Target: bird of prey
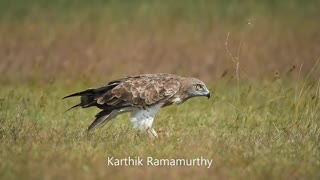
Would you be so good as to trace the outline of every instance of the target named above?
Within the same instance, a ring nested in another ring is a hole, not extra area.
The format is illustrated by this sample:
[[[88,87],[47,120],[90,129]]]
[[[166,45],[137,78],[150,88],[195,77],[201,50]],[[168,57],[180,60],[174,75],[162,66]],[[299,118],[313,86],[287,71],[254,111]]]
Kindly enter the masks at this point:
[[[152,127],[155,115],[161,107],[165,107],[174,104],[180,104],[193,97],[206,96],[209,100],[210,96],[210,92],[203,82],[195,78],[188,78],[166,73],[159,73],[157,74],[145,74],[133,76],[129,76],[124,78],[112,81],[102,87],[89,89],[66,96],[63,99],[71,97],[80,96],[80,103],[68,109],[67,111],[76,107],[88,108],[94,106],[103,110],[97,114],[96,113],[95,119],[92,124],[88,127],[88,132],[92,131],[97,127],[105,124],[120,114],[129,112],[131,115],[131,119],[134,128],[145,130],[151,135],[158,138],[157,132]]]

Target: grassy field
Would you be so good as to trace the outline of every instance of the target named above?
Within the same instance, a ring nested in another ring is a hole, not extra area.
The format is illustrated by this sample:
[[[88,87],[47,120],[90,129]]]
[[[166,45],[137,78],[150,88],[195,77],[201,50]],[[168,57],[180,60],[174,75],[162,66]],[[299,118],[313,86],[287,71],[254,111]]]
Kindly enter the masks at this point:
[[[165,176],[169,178],[206,179],[210,177],[221,179],[318,179],[320,175],[319,171],[320,165],[320,127],[319,114],[320,81],[307,83],[301,82],[293,83],[278,79],[271,83],[262,84],[240,83],[239,92],[236,83],[230,82],[219,82],[210,90],[215,92],[211,100],[204,98],[193,99],[180,106],[166,108],[160,111],[155,121],[155,128],[165,132],[159,139],[155,140],[148,138],[147,134],[132,130],[130,122],[127,115],[123,115],[103,127],[96,130],[90,140],[87,139],[86,130],[97,110],[93,109],[82,110],[78,109],[64,113],[67,108],[74,104],[77,100],[63,101],[61,97],[71,92],[85,88],[93,85],[83,84],[74,85],[66,84],[54,84],[46,86],[37,86],[31,85],[2,87],[0,91],[1,96],[0,132],[1,156],[0,171],[1,179],[44,179],[71,178],[76,179],[135,178],[161,178]],[[107,158],[112,156],[120,158],[131,156],[162,158],[196,158],[202,156],[213,160],[213,166],[209,169],[202,167],[113,167],[107,166]]]
[[[141,179],[212,179],[320,179],[320,62],[320,26],[318,21],[320,4],[317,0],[302,1],[296,0],[272,1],[181,0],[173,1],[132,0],[114,1],[58,0],[54,1],[42,0],[0,0],[0,179]],[[101,128],[96,129],[91,138],[87,138],[86,131],[98,109],[78,109],[65,113],[66,109],[75,104],[77,100],[61,100],[62,97],[76,91],[105,84],[109,80],[127,75],[157,72],[167,72],[185,76],[192,76],[203,80],[213,93],[212,99],[200,98],[191,99],[182,105],[164,108],[157,114],[154,127],[161,132],[160,138],[155,140],[148,137],[146,133],[133,130],[128,115],[123,115]],[[156,158],[184,158],[189,159],[202,157],[214,160],[210,169],[204,167],[112,167],[107,165],[107,157],[125,158],[129,156],[145,158],[149,156]]]

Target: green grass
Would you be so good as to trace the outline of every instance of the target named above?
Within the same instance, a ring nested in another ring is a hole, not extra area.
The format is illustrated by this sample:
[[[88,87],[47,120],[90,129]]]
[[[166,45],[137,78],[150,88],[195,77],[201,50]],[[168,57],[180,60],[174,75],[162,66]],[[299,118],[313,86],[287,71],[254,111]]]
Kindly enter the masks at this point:
[[[86,136],[86,130],[98,109],[78,109],[65,113],[63,112],[78,100],[60,100],[63,96],[72,92],[96,85],[79,83],[71,84],[54,83],[50,85],[28,84],[3,86],[0,90],[0,160],[0,179],[55,179],[59,178],[70,179],[108,179],[117,177],[126,179],[131,178],[166,178],[208,179],[212,177],[220,179],[319,179],[320,157],[320,95],[319,82],[303,83],[283,80],[279,79],[273,82],[261,83],[240,82],[239,92],[236,83],[230,82],[218,82],[211,90],[214,94],[212,99],[200,98],[192,99],[180,106],[174,106],[162,109],[156,118],[154,125],[155,129],[161,129],[169,133],[156,140],[149,139],[147,134],[133,130],[127,115],[122,115],[102,128],[98,128],[89,141]],[[108,156],[123,158],[129,156],[168,158],[195,158],[201,156],[213,159],[213,166],[209,169],[201,167],[109,167],[106,162]]]

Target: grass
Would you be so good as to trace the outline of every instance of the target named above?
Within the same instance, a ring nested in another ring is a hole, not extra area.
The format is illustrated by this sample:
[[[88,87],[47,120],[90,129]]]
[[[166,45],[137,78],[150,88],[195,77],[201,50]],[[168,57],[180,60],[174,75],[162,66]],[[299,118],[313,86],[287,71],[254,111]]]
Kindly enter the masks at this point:
[[[320,150],[319,82],[311,82],[306,84],[278,79],[273,82],[265,83],[256,83],[240,82],[240,103],[238,100],[237,83],[220,81],[210,90],[215,92],[213,98],[209,100],[203,98],[193,99],[180,106],[162,109],[156,118],[154,126],[158,130],[162,129],[169,134],[153,141],[144,133],[138,132],[132,129],[127,115],[123,115],[103,127],[96,130],[91,140],[86,139],[86,130],[97,110],[93,109],[78,109],[67,113],[63,113],[67,108],[76,102],[76,100],[62,101],[61,97],[71,92],[91,86],[81,83],[73,85],[60,83],[55,83],[51,85],[25,85],[15,86],[9,85],[1,88],[0,131],[1,156],[0,171],[0,179],[55,179],[59,178],[72,179],[79,178],[84,179],[127,178],[161,178],[165,176],[169,178],[208,179],[212,177],[219,179],[319,179]],[[121,158],[132,156],[163,158],[194,158],[202,156],[213,159],[213,166],[209,169],[202,167],[114,167],[107,166],[106,161],[109,156]]]

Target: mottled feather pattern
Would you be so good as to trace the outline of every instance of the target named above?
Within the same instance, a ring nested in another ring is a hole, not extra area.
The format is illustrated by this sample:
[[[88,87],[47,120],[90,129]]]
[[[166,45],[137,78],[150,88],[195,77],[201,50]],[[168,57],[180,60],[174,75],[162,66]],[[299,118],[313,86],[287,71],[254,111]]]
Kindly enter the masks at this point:
[[[167,98],[174,95],[179,90],[180,86],[180,81],[179,83],[180,78],[174,75],[169,77],[164,75],[160,76],[145,75],[143,76],[139,76],[139,78],[135,77],[128,77],[124,79],[114,88],[113,88],[111,92],[107,92],[97,99],[97,102],[100,104],[117,105],[124,104],[137,105],[142,107],[149,106]]]

